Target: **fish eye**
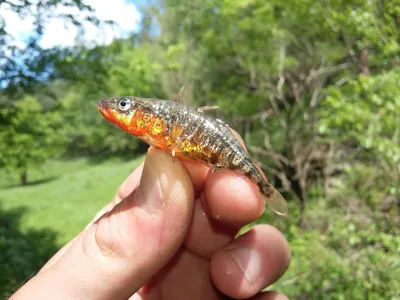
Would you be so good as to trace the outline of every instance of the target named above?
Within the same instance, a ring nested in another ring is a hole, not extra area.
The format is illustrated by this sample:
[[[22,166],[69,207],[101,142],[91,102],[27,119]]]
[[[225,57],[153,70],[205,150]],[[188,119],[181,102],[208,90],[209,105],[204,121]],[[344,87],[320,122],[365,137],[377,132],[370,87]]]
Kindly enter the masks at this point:
[[[126,111],[130,109],[131,105],[131,100],[126,98],[122,99],[118,102],[118,109],[122,111]]]

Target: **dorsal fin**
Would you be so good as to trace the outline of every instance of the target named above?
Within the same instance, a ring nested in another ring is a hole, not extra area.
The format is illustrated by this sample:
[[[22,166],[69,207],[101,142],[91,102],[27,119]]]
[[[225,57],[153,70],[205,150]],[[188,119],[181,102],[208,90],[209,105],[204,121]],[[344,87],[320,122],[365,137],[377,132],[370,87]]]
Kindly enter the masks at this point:
[[[201,107],[200,107],[196,110],[199,112],[204,112],[210,110],[218,109],[220,107],[216,106],[203,106]],[[219,119],[218,121],[220,121]]]
[[[180,99],[182,94],[185,87],[185,83],[181,88],[177,95],[174,97],[173,101],[178,102],[180,102]]]

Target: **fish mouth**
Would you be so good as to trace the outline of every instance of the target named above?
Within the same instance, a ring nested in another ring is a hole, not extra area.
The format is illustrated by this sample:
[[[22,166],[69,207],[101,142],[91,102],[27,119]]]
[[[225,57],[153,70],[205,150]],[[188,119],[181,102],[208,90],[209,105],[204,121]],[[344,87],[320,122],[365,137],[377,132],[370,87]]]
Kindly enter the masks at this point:
[[[110,115],[112,109],[111,108],[110,103],[108,99],[100,99],[97,104],[97,108],[101,114],[104,118],[109,119]]]
[[[106,110],[110,107],[108,102],[107,99],[100,99],[97,104],[97,108],[100,110]]]

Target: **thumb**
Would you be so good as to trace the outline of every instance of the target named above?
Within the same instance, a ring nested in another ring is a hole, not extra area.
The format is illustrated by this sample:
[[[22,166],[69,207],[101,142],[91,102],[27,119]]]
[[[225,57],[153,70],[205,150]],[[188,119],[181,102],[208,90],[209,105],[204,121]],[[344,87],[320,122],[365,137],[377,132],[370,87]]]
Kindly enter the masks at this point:
[[[59,299],[118,299],[128,298],[138,290],[158,271],[170,260],[183,241],[190,222],[193,204],[193,191],[192,184],[187,173],[179,160],[175,160],[164,152],[150,148],[145,161],[142,177],[138,189],[131,194],[78,236],[71,246],[58,262],[32,279],[14,295],[15,299],[29,298],[54,299],[54,294]]]

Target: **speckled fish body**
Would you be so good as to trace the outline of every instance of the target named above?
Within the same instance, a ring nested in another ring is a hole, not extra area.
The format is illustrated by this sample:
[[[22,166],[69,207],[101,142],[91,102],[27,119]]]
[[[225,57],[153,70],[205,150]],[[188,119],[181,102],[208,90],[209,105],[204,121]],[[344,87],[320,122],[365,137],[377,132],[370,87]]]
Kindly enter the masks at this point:
[[[246,176],[257,185],[266,202],[270,208],[280,215],[288,215],[288,208],[286,202],[279,192],[265,180],[258,169],[252,161],[243,147],[233,134],[228,125],[217,119],[211,117],[199,110],[194,109],[177,101],[132,97],[119,97],[100,100],[98,104],[98,109],[105,118],[128,132],[142,139],[154,147],[165,150],[175,156],[189,159],[203,163],[214,169],[227,169],[236,171]]]

